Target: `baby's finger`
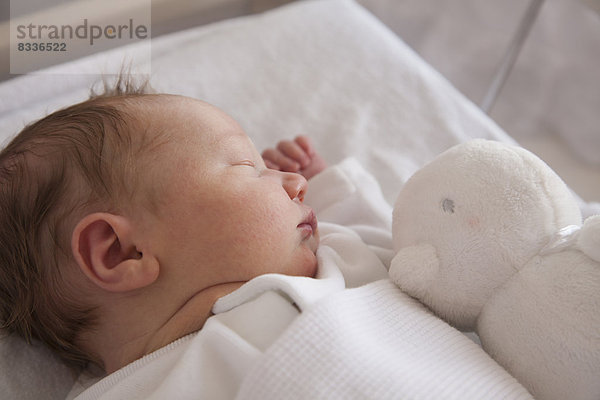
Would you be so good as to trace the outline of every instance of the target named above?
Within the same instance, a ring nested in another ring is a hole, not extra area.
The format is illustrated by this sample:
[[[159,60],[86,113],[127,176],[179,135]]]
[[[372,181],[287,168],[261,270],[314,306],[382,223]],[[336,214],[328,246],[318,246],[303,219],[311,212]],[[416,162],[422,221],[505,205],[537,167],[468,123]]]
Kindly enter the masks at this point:
[[[299,164],[301,168],[304,168],[310,164],[310,158],[308,155],[300,145],[294,141],[282,141],[278,143],[277,148],[283,155],[294,160]]]
[[[263,159],[265,164],[267,168],[276,170],[280,170],[279,166],[263,156]]]
[[[288,172],[297,172],[301,167],[299,163],[290,158],[286,156],[279,150],[270,148],[265,150],[262,154],[263,159],[265,160],[265,164],[267,164],[267,161],[277,166],[277,168],[271,168]]]
[[[302,135],[295,137],[295,142],[302,148],[309,157],[311,157],[315,154],[315,150],[311,140],[308,136]]]

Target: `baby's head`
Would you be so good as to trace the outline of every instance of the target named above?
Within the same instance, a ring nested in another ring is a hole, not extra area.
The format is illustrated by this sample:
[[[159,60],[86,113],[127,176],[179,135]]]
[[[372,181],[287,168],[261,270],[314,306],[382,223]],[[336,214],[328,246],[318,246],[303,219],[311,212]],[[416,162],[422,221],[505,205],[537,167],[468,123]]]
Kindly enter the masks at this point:
[[[266,169],[263,160],[239,125],[222,111],[206,103],[179,96],[148,94],[127,88],[60,110],[25,128],[0,154],[0,322],[7,331],[42,340],[72,365],[80,366],[89,361],[97,362],[109,372],[186,334],[201,328],[215,300],[256,276],[266,273],[311,276],[315,275],[318,238],[313,212],[302,203],[307,181],[300,175]]]

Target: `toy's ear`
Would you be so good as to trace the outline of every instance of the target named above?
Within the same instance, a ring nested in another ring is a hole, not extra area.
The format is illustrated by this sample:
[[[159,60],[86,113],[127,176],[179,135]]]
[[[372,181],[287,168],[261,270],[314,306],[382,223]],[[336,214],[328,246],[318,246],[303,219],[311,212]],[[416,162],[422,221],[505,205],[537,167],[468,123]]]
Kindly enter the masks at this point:
[[[124,292],[148,286],[157,279],[159,271],[159,264],[157,259],[150,254],[144,254],[138,250],[133,239],[133,231],[131,223],[127,218],[108,213],[92,213],[80,220],[73,231],[71,245],[74,258],[82,272],[95,284],[105,290],[113,292]]]

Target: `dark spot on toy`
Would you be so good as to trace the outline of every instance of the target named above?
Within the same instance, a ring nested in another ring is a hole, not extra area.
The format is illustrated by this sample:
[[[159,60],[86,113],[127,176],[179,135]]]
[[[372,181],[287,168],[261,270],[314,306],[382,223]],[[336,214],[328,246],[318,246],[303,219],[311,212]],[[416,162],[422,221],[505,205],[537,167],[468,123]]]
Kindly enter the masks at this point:
[[[447,213],[452,214],[454,213],[454,201],[450,199],[446,198],[442,201],[442,207],[443,211]]]

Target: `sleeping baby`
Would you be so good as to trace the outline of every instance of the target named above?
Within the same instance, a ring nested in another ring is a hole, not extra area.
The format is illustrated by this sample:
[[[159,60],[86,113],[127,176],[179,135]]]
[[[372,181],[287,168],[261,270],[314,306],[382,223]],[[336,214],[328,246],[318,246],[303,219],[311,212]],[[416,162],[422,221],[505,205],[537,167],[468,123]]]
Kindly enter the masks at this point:
[[[182,96],[147,93],[120,79],[114,89],[56,112],[26,127],[0,154],[0,232],[0,320],[4,330],[45,343],[66,362],[83,372],[68,397],[81,399],[244,398],[397,398],[402,392],[415,393],[412,371],[428,369],[435,361],[439,375],[451,379],[461,374],[477,380],[477,373],[469,369],[474,358],[482,365],[482,383],[460,391],[462,398],[475,398],[492,386],[501,394],[523,394],[522,389],[473,343],[425,311],[386,279],[391,256],[391,209],[382,196],[376,181],[351,159],[328,169],[306,136],[284,141],[260,155],[240,126],[224,112],[207,103]],[[444,355],[451,349],[465,349],[464,367]],[[421,325],[437,326],[438,341]],[[497,371],[498,379],[489,379],[489,370]],[[427,393],[439,393],[428,384]],[[399,324],[399,314],[408,316]],[[449,389],[440,384],[440,394]]]

